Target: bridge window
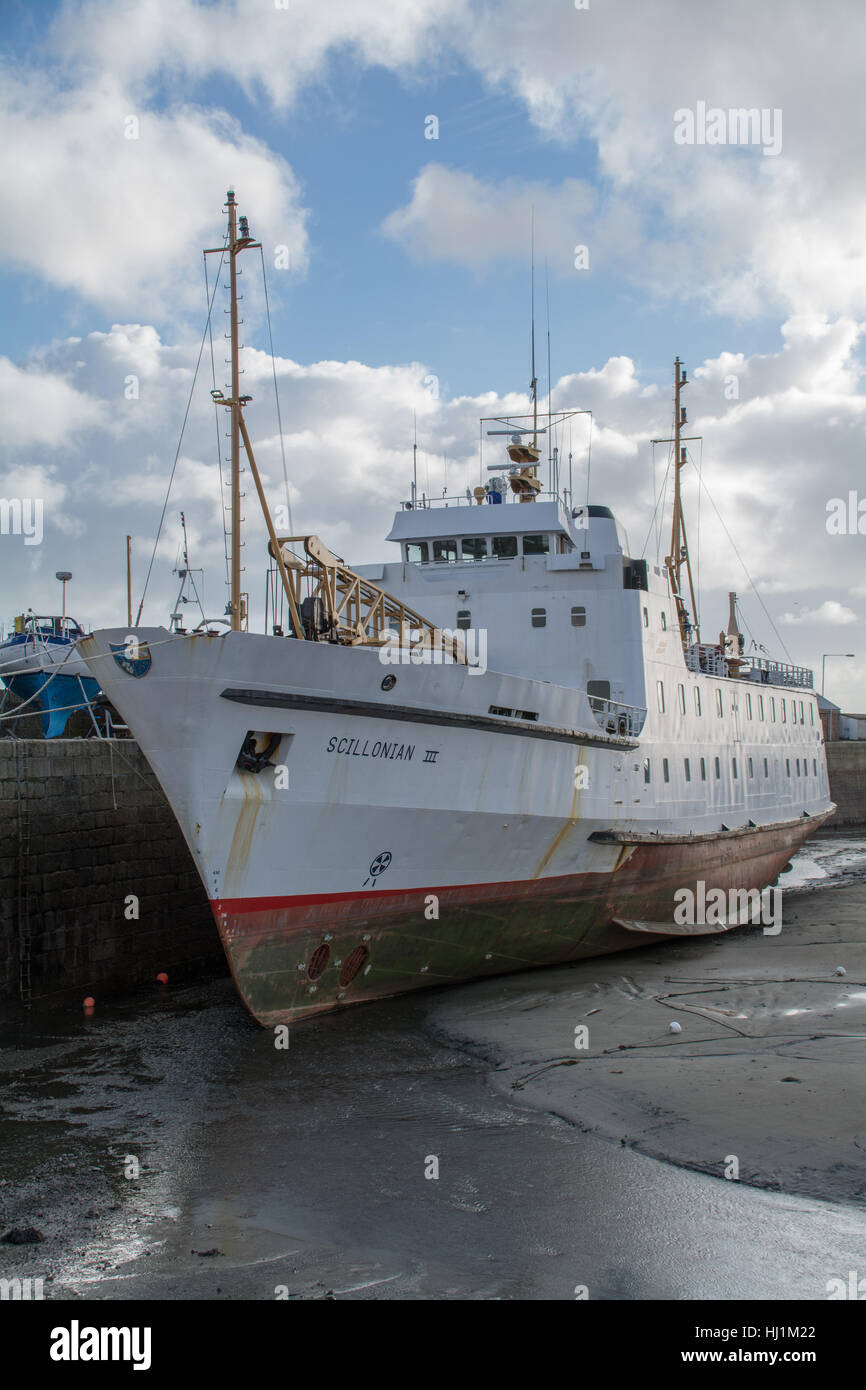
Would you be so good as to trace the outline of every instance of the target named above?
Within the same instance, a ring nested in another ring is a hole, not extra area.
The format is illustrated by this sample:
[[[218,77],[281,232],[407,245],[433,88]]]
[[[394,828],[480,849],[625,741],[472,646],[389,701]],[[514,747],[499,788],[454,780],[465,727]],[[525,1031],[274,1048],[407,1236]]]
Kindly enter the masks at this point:
[[[707,776],[706,771],[706,761],[704,757],[700,757],[700,773],[702,781],[706,781]]]
[[[667,616],[665,611],[661,611],[661,624],[662,630],[667,630]]]
[[[462,539],[462,555],[464,560],[476,561],[485,559],[487,554],[487,541],[485,537],[466,537]]]
[[[659,711],[663,713],[665,712],[665,698],[664,683],[661,681],[657,681],[657,698]]]
[[[764,705],[763,696],[759,695],[758,698],[758,712],[759,720],[764,720]]]
[[[814,705],[810,704],[810,723],[814,726]]]
[[[753,760],[750,756],[748,759],[748,774],[749,778],[754,778]]]
[[[738,771],[737,758],[733,756],[732,763],[733,775],[734,779],[738,779]]]
[[[751,694],[747,693],[746,696],[746,710],[747,718],[751,720],[752,718],[752,701]]]
[[[799,703],[799,721],[801,725],[805,723],[804,712],[804,705],[802,699]]]
[[[695,705],[695,711],[698,716],[701,716],[702,712],[700,688],[696,685],[694,689]]]
[[[533,608],[531,611],[531,625],[535,628],[542,628],[546,626],[546,608]]]
[[[765,757],[763,760],[763,764],[764,778],[768,777],[768,759]]]
[[[690,759],[685,757],[684,762],[685,778],[686,782],[690,782],[691,780]]]
[[[716,687],[715,693],[717,713],[719,716],[723,716],[724,709],[723,706],[723,697],[721,688]]]
[[[668,758],[663,758],[663,777],[666,784],[670,781],[670,777],[669,762]]]
[[[645,758],[643,765],[644,783],[649,784],[651,780],[651,767],[650,758]]]
[[[678,699],[680,711],[683,715],[686,713],[686,701],[684,685],[678,683]]]
[[[516,536],[508,535],[503,536],[494,536],[492,539],[492,553],[495,558],[503,559],[516,557],[518,553],[517,540]]]
[[[801,775],[801,771],[800,760],[798,757],[796,760],[796,775],[799,776]]]
[[[408,543],[406,549],[406,558],[409,563],[426,563],[428,560],[428,544],[425,540],[424,542]]]
[[[715,756],[714,761],[715,771],[715,775],[716,779],[720,779],[721,775],[720,758]]]
[[[787,721],[786,706],[786,700],[782,697],[780,701],[781,715],[781,722],[785,723]]]
[[[457,628],[465,630],[471,628],[471,614],[470,610],[458,610],[457,615]]]
[[[548,535],[527,535],[523,537],[523,555],[534,555],[547,554],[550,548]]]
[[[579,627],[586,625],[586,611],[585,607],[572,607],[571,612],[571,622],[572,626]]]
[[[786,774],[790,779],[791,773],[791,766],[790,759],[786,757]]]
[[[817,760],[813,758],[813,774],[817,777],[818,773],[817,766]]]
[[[770,717],[771,721],[775,722],[776,718],[775,698],[770,696]]]
[[[433,562],[442,562],[453,563],[457,561],[458,556],[456,539],[438,539],[432,541]]]

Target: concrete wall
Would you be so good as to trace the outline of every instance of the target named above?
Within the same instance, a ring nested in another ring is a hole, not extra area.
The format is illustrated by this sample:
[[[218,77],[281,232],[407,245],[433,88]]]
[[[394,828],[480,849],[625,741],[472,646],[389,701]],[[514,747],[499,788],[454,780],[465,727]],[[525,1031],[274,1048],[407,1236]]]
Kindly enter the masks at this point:
[[[36,1005],[75,1003],[91,994],[96,1000],[135,988],[164,970],[175,983],[209,970],[227,968],[204,891],[176,822],[151,771],[134,741],[65,740],[1,740],[0,754],[0,998]],[[127,895],[138,896],[138,921],[125,917]]]
[[[831,794],[838,807],[836,814],[827,824],[828,828],[837,829],[852,825],[866,825],[866,741],[838,741],[825,743]]]

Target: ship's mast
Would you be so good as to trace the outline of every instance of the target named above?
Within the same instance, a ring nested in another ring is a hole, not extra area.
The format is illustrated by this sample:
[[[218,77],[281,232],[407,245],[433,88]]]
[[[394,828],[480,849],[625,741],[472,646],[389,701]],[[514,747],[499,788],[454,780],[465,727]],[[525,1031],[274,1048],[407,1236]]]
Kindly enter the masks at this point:
[[[675,363],[674,428],[674,443],[674,495],[670,554],[666,560],[683,645],[688,646],[693,641],[701,641],[697,620],[697,609],[682,501],[681,473],[686,461],[686,449],[682,441],[682,426],[687,423],[685,407],[681,406],[681,391],[688,383],[685,369],[677,356]],[[682,589],[682,570],[684,566],[686,570],[693,623],[691,622]]]
[[[244,402],[239,393],[239,331],[237,280],[237,258],[242,250],[261,247],[250,236],[246,217],[241,217],[238,230],[237,205],[234,190],[229,189],[226,196],[228,223],[228,237],[225,247],[207,249],[205,253],[227,255],[229,264],[231,374],[231,396],[228,402],[220,401],[229,406],[231,413],[231,451],[230,512],[231,522],[230,563],[230,582],[231,586],[229,610],[232,630],[241,630],[244,620],[241,586],[241,498],[240,481],[241,413]]]

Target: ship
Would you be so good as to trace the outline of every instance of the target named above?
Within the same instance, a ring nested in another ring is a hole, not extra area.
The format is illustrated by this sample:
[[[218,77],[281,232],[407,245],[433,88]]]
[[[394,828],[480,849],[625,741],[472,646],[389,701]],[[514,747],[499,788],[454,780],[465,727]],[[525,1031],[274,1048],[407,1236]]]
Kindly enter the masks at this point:
[[[408,991],[574,961],[694,933],[729,930],[749,919],[799,847],[833,812],[818,704],[810,670],[746,652],[732,595],[727,630],[711,643],[700,638],[683,503],[686,369],[674,364],[671,551],[662,564],[634,556],[624,528],[608,506],[575,501],[569,486],[541,489],[539,440],[555,417],[496,421],[510,441],[495,477],[458,498],[429,498],[413,483],[388,532],[392,558],[353,569],[314,535],[277,535],[244,417],[238,354],[236,263],[255,242],[229,190],[225,244],[207,251],[228,261],[232,345],[230,393],[211,392],[231,422],[231,591],[227,631],[207,622],[192,634],[147,627],[96,630],[77,649],[137,740],[171,805],[206,890],[238,991],[255,1018],[268,1028]],[[242,454],[262,506],[274,592],[269,631],[251,632],[240,567]],[[683,926],[674,909],[683,888],[724,896],[729,911]]]

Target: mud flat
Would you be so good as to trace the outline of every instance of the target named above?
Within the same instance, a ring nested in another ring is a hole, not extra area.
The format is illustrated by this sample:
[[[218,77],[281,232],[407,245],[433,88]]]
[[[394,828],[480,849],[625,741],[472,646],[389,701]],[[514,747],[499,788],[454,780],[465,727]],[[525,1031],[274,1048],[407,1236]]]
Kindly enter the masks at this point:
[[[442,1032],[495,1062],[495,1088],[569,1121],[584,1132],[667,1162],[768,1189],[860,1204],[866,1203],[866,882],[784,893],[783,928],[777,936],[753,927],[581,963],[573,967],[490,982],[439,1001],[434,1018]]]

